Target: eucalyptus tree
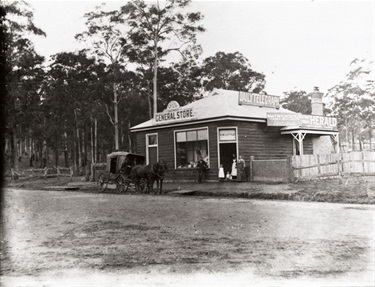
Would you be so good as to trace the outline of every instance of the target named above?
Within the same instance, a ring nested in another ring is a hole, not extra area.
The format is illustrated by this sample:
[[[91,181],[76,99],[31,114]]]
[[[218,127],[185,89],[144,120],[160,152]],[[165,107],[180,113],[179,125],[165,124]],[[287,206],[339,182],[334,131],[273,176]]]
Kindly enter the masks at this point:
[[[28,37],[32,34],[34,35],[45,36],[44,32],[33,24],[33,14],[29,5],[23,1],[15,1],[13,2],[2,2],[1,4],[5,14],[2,18],[2,24],[5,31],[5,36],[6,64],[5,71],[6,81],[5,108],[7,120],[6,133],[10,141],[11,159],[11,166],[17,167],[17,156],[18,158],[17,143],[21,131],[24,135],[27,129],[31,128],[33,113],[38,110],[39,101],[40,99],[38,94],[43,76],[42,64],[45,59],[37,54],[32,43]]]
[[[112,100],[113,114],[111,114],[109,106],[107,102],[105,102],[106,111],[109,117],[110,121],[114,127],[115,141],[115,149],[119,150],[119,134],[118,111],[118,106],[123,97],[120,97],[118,91],[120,83],[125,79],[122,78],[125,67],[128,62],[128,55],[132,50],[132,46],[129,41],[128,30],[124,20],[117,19],[114,22],[113,18],[117,11],[112,11],[108,12],[104,11],[105,7],[105,4],[100,5],[102,6],[97,7],[96,11],[85,14],[87,30],[81,33],[76,35],[76,39],[85,42],[90,43],[90,49],[97,58],[108,64],[106,68],[110,71],[112,80],[112,89],[113,95]]]
[[[189,0],[169,0],[161,2],[148,2],[141,0],[133,0],[121,7],[120,13],[116,14],[112,19],[121,23],[126,20],[131,29],[130,33],[132,42],[135,48],[133,52],[133,61],[144,66],[148,66],[153,76],[152,82],[153,86],[152,90],[153,94],[153,114],[157,113],[158,83],[158,69],[162,61],[173,51],[177,52],[183,55],[183,50],[189,48],[196,46],[196,34],[205,30],[200,23],[203,18],[202,14],[198,12],[190,12],[187,10],[191,1]]]
[[[359,135],[366,130],[370,141],[370,147],[372,143],[373,131],[375,127],[375,88],[373,62],[363,59],[354,59],[350,64],[349,71],[346,76],[345,79],[330,89],[325,96],[325,100],[330,103],[329,107],[332,111],[332,115],[338,117],[338,124],[342,133],[344,133],[347,142],[351,142],[353,149],[355,149],[355,140],[358,139],[360,144],[360,148],[362,148],[361,140]],[[352,140],[348,140],[350,136]]]
[[[232,90],[253,92],[258,93],[264,89],[265,85],[265,75],[261,73],[257,72],[252,69],[248,59],[239,52],[231,53],[218,52],[213,56],[204,59],[202,67],[203,71],[202,78],[202,84],[207,91],[211,91],[215,88],[219,88]]]
[[[4,159],[5,151],[5,110],[4,106],[5,102],[5,98],[7,98],[7,92],[5,82],[6,50],[7,50],[5,38],[4,20],[6,14],[4,7],[0,4],[0,93],[3,97],[0,97],[0,135],[1,133],[0,142],[0,190],[2,187],[3,180],[2,176],[3,176],[5,157]]]
[[[184,51],[184,56],[182,61],[176,63],[172,63],[169,67],[161,67],[159,80],[160,86],[160,93],[159,102],[162,107],[166,107],[169,102],[173,100],[177,101],[181,105],[186,105],[201,97],[204,92],[201,82],[202,74],[202,68],[200,65],[198,60],[201,53],[200,49],[198,50],[194,50]]]
[[[45,128],[49,142],[53,147],[55,151],[55,159],[58,160],[59,147],[63,146],[66,155],[68,143],[72,143],[71,149],[76,170],[80,170],[85,164],[87,157],[87,144],[89,140],[89,134],[88,127],[90,127],[92,116],[97,116],[98,111],[98,103],[105,93],[105,86],[102,84],[107,74],[104,70],[105,65],[97,62],[95,58],[88,58],[85,51],[77,52],[64,52],[52,56],[52,61],[49,66],[48,75],[43,92],[43,106],[49,125]]]

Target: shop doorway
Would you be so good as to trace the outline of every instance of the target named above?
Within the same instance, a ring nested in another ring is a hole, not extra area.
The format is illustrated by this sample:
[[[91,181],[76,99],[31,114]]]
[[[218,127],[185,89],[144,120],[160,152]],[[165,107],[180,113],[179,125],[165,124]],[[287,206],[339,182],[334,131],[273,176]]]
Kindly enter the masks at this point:
[[[235,143],[220,143],[219,146],[219,162],[223,167],[226,175],[227,172],[231,173],[232,166],[233,160],[233,155],[235,159],[236,157],[237,159],[237,144]]]

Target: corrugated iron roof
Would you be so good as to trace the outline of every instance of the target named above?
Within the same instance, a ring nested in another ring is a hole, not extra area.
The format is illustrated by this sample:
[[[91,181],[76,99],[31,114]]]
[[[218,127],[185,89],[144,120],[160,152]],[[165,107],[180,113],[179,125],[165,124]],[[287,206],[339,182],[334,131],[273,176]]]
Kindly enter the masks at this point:
[[[213,119],[238,118],[258,120],[262,120],[266,121],[267,113],[273,112],[284,113],[295,113],[281,107],[277,109],[273,108],[247,105],[239,105],[239,92],[237,91],[220,89],[214,89],[208,96],[181,107],[182,109],[193,108],[194,118],[184,121],[170,121],[166,123],[158,123],[153,119],[142,123],[131,128],[132,131],[157,127],[164,127],[178,123],[197,122]]]

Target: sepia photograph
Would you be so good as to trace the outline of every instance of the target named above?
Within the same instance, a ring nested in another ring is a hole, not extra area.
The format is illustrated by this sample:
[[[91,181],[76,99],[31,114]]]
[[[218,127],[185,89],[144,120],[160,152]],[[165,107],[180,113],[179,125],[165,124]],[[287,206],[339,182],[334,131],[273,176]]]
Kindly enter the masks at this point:
[[[0,4],[0,152],[1,182],[0,285],[4,287],[161,286],[285,286],[366,287],[375,286],[375,2],[371,0],[253,0],[235,1],[183,0],[73,1],[3,0]]]

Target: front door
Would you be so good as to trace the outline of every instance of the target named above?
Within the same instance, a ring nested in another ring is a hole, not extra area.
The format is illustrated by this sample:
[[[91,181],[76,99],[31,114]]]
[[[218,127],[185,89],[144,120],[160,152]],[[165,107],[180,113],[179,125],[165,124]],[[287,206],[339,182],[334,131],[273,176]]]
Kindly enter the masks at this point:
[[[221,143],[219,144],[220,154],[220,163],[223,167],[226,175],[228,171],[231,175],[232,166],[233,162],[233,158],[237,158],[236,149],[236,143]]]
[[[219,168],[221,164],[224,169],[225,174],[230,173],[232,169],[233,159],[237,159],[237,127],[224,127],[222,128],[218,128],[218,144],[219,152],[218,150],[219,158]]]

